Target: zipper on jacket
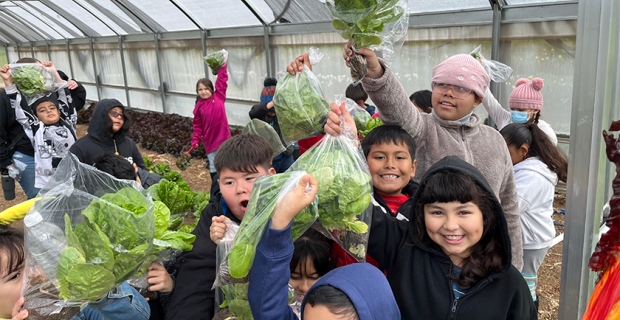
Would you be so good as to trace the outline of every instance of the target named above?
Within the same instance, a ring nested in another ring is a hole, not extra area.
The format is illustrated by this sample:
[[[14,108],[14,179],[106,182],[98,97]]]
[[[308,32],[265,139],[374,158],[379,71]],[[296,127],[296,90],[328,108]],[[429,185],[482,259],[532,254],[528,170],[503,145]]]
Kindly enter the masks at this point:
[[[465,141],[464,134],[464,130],[463,126],[460,126],[459,130],[461,135],[462,141]]]
[[[451,310],[453,317],[456,310],[459,299],[455,299],[452,305],[452,308]]]
[[[453,302],[451,310],[451,314],[450,319],[454,319],[456,315],[457,305],[458,305],[458,301],[466,298],[481,290],[487,283],[492,281],[492,280],[488,278],[486,279],[485,279],[476,286],[475,286],[473,290],[469,291],[462,296],[458,299],[455,298],[454,302]],[[455,297],[453,290],[452,293],[453,297]],[[452,279],[450,283],[452,287]]]

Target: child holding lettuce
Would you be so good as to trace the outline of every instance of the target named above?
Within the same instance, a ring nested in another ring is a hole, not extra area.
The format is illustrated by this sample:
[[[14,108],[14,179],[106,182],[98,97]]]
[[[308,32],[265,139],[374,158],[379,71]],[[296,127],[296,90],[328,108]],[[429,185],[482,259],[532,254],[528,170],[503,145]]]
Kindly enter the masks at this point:
[[[22,310],[24,298],[20,296],[22,285],[22,279],[25,266],[24,236],[22,232],[7,226],[0,225],[0,319],[22,320],[28,318],[28,310]],[[115,288],[106,295],[95,302],[90,303],[74,320],[81,319],[91,319],[122,320],[129,319],[136,320],[149,319],[150,309],[145,299],[133,288],[125,282]]]

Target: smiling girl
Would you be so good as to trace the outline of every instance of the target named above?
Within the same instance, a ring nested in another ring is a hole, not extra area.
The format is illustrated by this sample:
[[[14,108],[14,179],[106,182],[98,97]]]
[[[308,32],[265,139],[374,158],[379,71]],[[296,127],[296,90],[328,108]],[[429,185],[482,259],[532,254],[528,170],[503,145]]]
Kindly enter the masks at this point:
[[[196,147],[199,143],[203,143],[208,157],[210,173],[212,178],[215,176],[216,172],[214,161],[217,150],[224,141],[231,137],[229,125],[227,119],[225,107],[228,75],[227,70],[227,62],[219,69],[214,89],[213,84],[209,79],[205,78],[199,79],[196,85],[197,99],[195,107],[193,112],[194,116],[193,124],[194,132],[191,142],[192,146]]]

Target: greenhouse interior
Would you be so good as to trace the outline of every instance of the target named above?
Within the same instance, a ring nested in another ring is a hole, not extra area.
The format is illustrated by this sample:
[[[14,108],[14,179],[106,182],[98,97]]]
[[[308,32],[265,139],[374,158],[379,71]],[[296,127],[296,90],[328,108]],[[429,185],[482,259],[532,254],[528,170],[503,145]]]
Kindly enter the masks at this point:
[[[223,49],[227,51],[228,86],[225,103],[226,116],[231,127],[241,129],[251,120],[248,112],[260,99],[266,77],[283,78],[290,63],[314,46],[325,55],[312,69],[319,81],[327,101],[332,103],[353,81],[343,55],[346,39],[334,28],[333,17],[325,0],[41,0],[14,1],[0,0],[0,65],[12,64],[27,56],[49,62],[86,88],[88,105],[104,99],[116,99],[131,110],[179,115],[192,118],[197,99],[197,79],[217,80],[203,57]],[[545,313],[538,311],[539,319],[582,319],[600,275],[587,266],[603,230],[605,205],[611,205],[611,215],[620,208],[612,200],[619,183],[614,180],[617,168],[608,155],[602,132],[610,129],[613,120],[620,120],[620,0],[443,0],[400,0],[407,3],[408,25],[405,36],[396,41],[389,66],[408,94],[431,87],[434,67],[455,54],[469,54],[480,45],[482,57],[510,66],[513,71],[503,82],[492,82],[489,88],[502,106],[507,106],[519,79],[544,78],[544,119],[556,133],[558,146],[568,157],[568,182],[558,184],[556,194],[566,195],[561,223],[562,230],[553,242],[563,248],[555,253],[557,262],[546,267],[556,275],[555,298],[547,298]],[[482,119],[490,118],[484,108],[478,107],[473,110]]]

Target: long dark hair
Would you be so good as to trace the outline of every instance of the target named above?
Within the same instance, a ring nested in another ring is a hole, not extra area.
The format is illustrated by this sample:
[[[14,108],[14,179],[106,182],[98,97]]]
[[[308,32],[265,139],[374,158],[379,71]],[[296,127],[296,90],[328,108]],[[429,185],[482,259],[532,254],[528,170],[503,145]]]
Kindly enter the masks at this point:
[[[0,278],[20,270],[25,266],[24,236],[22,232],[8,226],[0,225]],[[7,261],[1,261],[5,259]]]
[[[290,270],[292,274],[299,264],[302,276],[303,275],[309,276],[306,267],[306,262],[311,261],[314,265],[316,271],[321,278],[330,271],[335,268],[335,261],[332,260],[332,247],[330,242],[320,233],[312,229],[308,229],[303,235],[294,242],[294,252],[290,264]]]
[[[425,177],[421,183],[422,190],[415,206],[412,223],[415,233],[415,244],[420,244],[440,250],[439,245],[432,241],[428,235],[426,230],[424,206],[435,202],[444,203],[456,202],[463,203],[472,202],[478,206],[483,216],[483,233],[481,238],[472,248],[469,256],[462,261],[462,271],[458,279],[452,278],[464,289],[470,288],[483,279],[494,273],[500,272],[507,264],[507,256],[501,236],[500,222],[497,217],[502,214],[501,209],[493,194],[485,190],[477,180],[471,176],[460,171],[448,168]]]
[[[525,124],[514,123],[506,126],[500,132],[506,141],[507,145],[512,146],[518,149],[525,144],[529,147],[527,157],[538,157],[542,162],[546,164],[549,169],[557,174],[559,180],[566,182],[567,178],[568,162],[567,157],[561,149],[553,144],[547,135],[535,123]]]
[[[316,288],[308,293],[305,303],[313,307],[320,305],[324,306],[333,314],[339,317],[353,320],[358,320],[360,319],[354,304],[347,294],[339,289],[329,285],[324,285]]]
[[[196,88],[197,98],[200,99],[200,97],[198,94],[198,89],[200,84],[202,84],[206,87],[210,89],[212,95],[214,92],[214,87],[212,81],[207,78],[202,78],[198,80],[196,84]]]
[[[416,105],[426,113],[431,113],[432,111],[432,91],[428,90],[421,90],[414,93],[410,96],[410,100],[415,102]]]

